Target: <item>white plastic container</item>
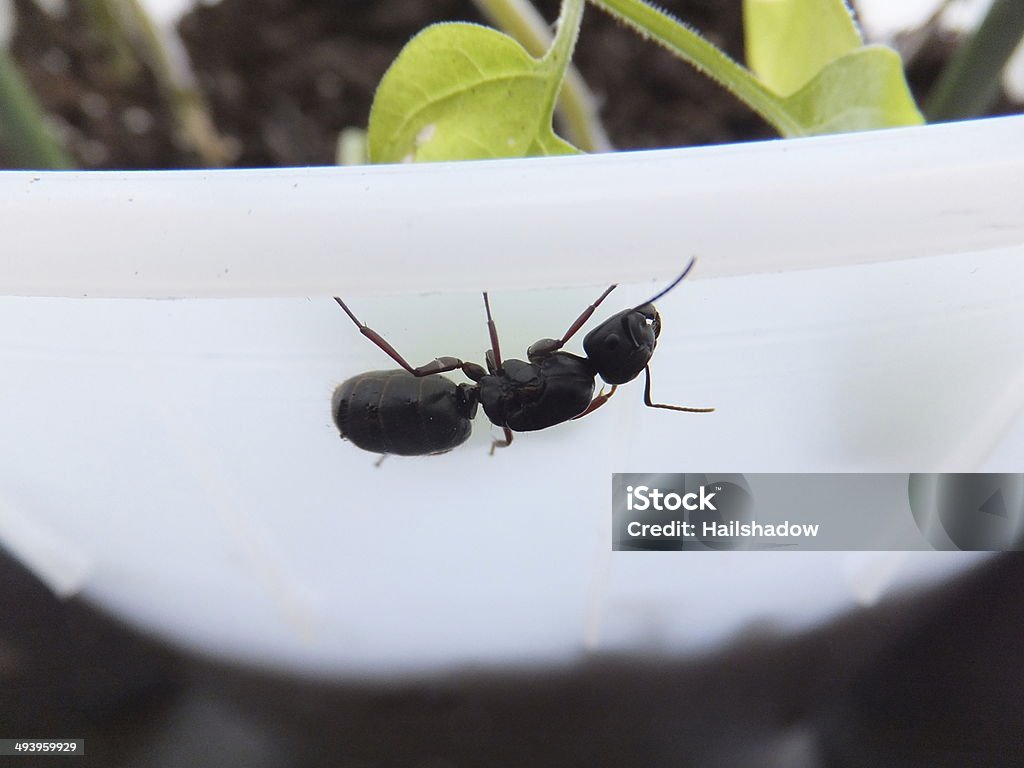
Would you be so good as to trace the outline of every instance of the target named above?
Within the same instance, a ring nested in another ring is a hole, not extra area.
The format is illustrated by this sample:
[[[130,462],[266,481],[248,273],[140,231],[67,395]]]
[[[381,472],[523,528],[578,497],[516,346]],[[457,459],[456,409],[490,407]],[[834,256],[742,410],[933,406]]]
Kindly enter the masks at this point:
[[[207,652],[313,673],[381,679],[477,665],[564,664],[591,650],[692,654],[761,619],[794,630],[877,598],[895,586],[944,578],[978,559],[970,553],[715,553],[610,553],[610,476],[613,471],[1015,471],[1024,453],[1024,117],[995,120],[792,141],[559,159],[364,168],[162,173],[0,173],[0,340],[0,540],[63,593],[77,590],[141,627]],[[713,415],[674,414],[643,408],[641,382],[621,388],[609,405],[585,420],[518,437],[510,449],[488,456],[491,431],[481,414],[470,443],[444,456],[383,462],[339,439],[328,412],[333,386],[357,372],[392,366],[328,298],[338,294],[410,359],[422,363],[440,354],[481,361],[488,343],[479,291],[489,289],[505,356],[522,356],[531,341],[561,333],[607,283],[622,281],[594,320],[649,297],[695,254],[700,259],[690,279],[658,304],[665,326],[653,364],[655,396],[662,401],[718,408]]]

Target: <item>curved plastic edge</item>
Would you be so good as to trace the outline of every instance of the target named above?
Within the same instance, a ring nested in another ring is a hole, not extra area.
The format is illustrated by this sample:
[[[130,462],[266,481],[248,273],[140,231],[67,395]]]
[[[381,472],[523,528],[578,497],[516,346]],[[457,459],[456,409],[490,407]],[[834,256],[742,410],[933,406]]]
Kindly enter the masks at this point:
[[[587,285],[670,276],[692,255],[700,256],[699,278],[839,266],[1024,244],[1024,116],[784,141],[560,158],[338,168],[152,172],[0,172],[0,295],[162,298],[185,297],[278,297],[422,293]]]

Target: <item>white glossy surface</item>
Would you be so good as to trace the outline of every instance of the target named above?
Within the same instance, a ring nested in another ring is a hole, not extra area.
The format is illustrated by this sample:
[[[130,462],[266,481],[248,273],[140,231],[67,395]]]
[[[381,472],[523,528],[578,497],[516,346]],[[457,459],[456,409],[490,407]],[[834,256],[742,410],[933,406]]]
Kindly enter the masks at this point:
[[[798,627],[885,591],[895,577],[935,579],[975,558],[961,553],[918,553],[885,568],[876,587],[877,564],[861,555],[752,553],[695,555],[609,553],[609,473],[692,469],[928,471],[947,468],[962,436],[1022,371],[1024,325],[1020,254],[1002,253],[790,274],[693,282],[661,303],[667,327],[656,360],[656,393],[664,399],[719,407],[711,416],[665,414],[643,409],[636,383],[587,421],[520,437],[509,450],[488,458],[489,432],[482,418],[470,443],[445,457],[389,460],[375,470],[372,457],[337,439],[327,411],[331,388],[346,375],[387,364],[328,300],[147,301],[0,299],[0,321],[9,333],[2,360],[0,431],[12,450],[0,470],[6,506],[50,528],[80,560],[96,564],[85,583],[90,596],[135,621],[205,650],[289,666],[369,675],[452,666],[564,661],[589,648],[693,652],[758,620]],[[359,311],[416,360],[440,351],[478,358],[486,338],[476,295],[408,299],[398,320],[389,318],[394,300],[360,300]],[[495,294],[495,307],[508,351],[566,324],[590,292]],[[620,302],[642,298],[646,288],[615,297]],[[1019,469],[1020,453],[1004,459]]]
[[[2,211],[0,294],[108,297],[274,297],[424,293],[588,285],[675,275],[692,254],[702,255],[701,278],[894,260],[1018,245],[1024,238],[1019,202],[1024,196],[1024,116],[799,140],[593,156],[410,166],[138,173],[0,173]]]
[[[228,259],[234,266],[220,293],[327,293],[350,273],[352,307],[409,357],[422,362],[440,353],[479,360],[487,342],[477,285],[489,286],[506,356],[565,328],[611,273],[672,273],[693,249],[702,254],[693,278],[658,304],[666,324],[655,360],[655,394],[660,400],[718,407],[714,415],[669,414],[642,408],[640,383],[623,388],[603,410],[583,421],[519,437],[510,449],[488,457],[489,429],[481,417],[471,442],[447,456],[383,463],[339,440],[328,415],[332,387],[353,373],[390,365],[327,298],[185,300],[2,298],[0,360],[0,538],[66,592],[75,578],[91,598],[142,626],[204,651],[318,673],[379,677],[484,664],[564,663],[591,649],[695,653],[759,621],[794,629],[879,597],[897,585],[943,578],[978,559],[970,554],[719,553],[706,555],[610,553],[609,496],[612,471],[1020,471],[1024,351],[1024,217],[1019,205],[1021,141],[1007,120],[952,133],[944,150],[922,131],[897,148],[876,136],[554,162],[489,164],[503,182],[554,174],[540,189],[584,189],[564,233],[545,217],[506,228],[493,249],[478,233],[484,222],[496,222],[512,192],[487,179],[485,164],[464,167],[479,194],[471,206],[455,167],[382,169],[376,179],[404,197],[374,196],[382,205],[407,205],[406,221],[433,232],[395,278],[389,277],[409,232],[381,229],[372,260],[343,261],[371,241],[370,222],[328,225],[323,190],[352,183],[341,171],[292,171],[316,192],[280,205],[281,174],[207,175],[202,199],[180,197],[192,182],[129,180],[151,206],[139,219],[88,179],[55,179],[46,197],[3,207],[4,276],[73,293],[86,281],[110,280],[104,293],[135,292],[127,276],[146,263],[167,281],[164,293],[208,292],[202,273]],[[264,218],[250,231],[217,205],[239,193],[258,200],[266,184]],[[51,203],[71,218],[79,248],[55,227],[27,240],[26,218],[42,221]],[[667,210],[705,180],[718,191],[701,209],[711,222]],[[358,294],[439,285],[449,279],[467,292],[371,299]],[[648,297],[659,283],[645,282],[613,293],[604,315]],[[887,175],[866,146],[919,168]],[[636,213],[607,220],[608,199],[620,191]],[[562,280],[576,287],[514,292],[509,286]],[[339,237],[342,267],[323,256],[323,237]],[[807,267],[814,252],[831,268],[764,274],[785,267]],[[440,211],[449,228],[426,225],[428,203]],[[893,200],[897,187],[925,194],[924,202]],[[639,218],[654,228],[638,240],[627,236]],[[732,193],[760,205],[725,209]],[[639,200],[647,172],[663,180]],[[156,228],[157,200],[168,209],[168,223]],[[148,225],[152,249],[132,250]],[[545,261],[535,253],[540,231],[548,238]],[[991,140],[962,143],[990,127]],[[1002,140],[1002,165],[987,149]],[[701,279],[746,270],[762,274]],[[10,177],[0,182],[11,203]]]

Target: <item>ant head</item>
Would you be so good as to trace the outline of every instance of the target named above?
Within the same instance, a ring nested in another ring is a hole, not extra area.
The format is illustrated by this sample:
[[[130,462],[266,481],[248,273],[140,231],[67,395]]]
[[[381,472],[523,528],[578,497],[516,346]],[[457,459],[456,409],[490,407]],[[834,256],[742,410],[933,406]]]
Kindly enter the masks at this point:
[[[660,330],[660,317],[652,304],[646,303],[635,308],[622,311],[602,323],[585,336],[583,343],[584,351],[594,368],[604,381],[610,384],[623,384],[636,378],[647,365],[652,357]]]
[[[601,378],[609,384],[623,384],[636,378],[647,366],[653,354],[661,328],[660,317],[654,306],[654,302],[676,287],[686,276],[694,265],[695,260],[691,260],[687,267],[671,284],[647,301],[633,308],[622,311],[601,323],[584,338],[583,345],[586,355]]]

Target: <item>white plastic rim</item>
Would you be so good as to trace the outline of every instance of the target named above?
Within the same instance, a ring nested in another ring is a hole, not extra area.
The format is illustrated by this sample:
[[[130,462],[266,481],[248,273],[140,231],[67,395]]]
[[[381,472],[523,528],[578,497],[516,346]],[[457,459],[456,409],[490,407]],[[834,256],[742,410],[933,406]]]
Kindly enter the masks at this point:
[[[0,541],[64,595],[77,590],[140,627],[204,652],[311,673],[382,680],[468,667],[567,663],[592,650],[694,654],[726,640],[752,622],[795,631],[909,585],[945,578],[978,560],[971,553],[610,553],[609,497],[612,471],[1018,471],[1024,458],[1024,121],[1009,119],[786,142],[555,160],[283,171],[2,175],[0,343]],[[441,353],[479,361],[487,344],[479,289],[489,288],[505,356],[522,355],[530,341],[560,333],[605,283],[624,281],[595,320],[648,297],[693,254],[701,256],[692,278],[658,303],[665,325],[654,362],[656,398],[719,409],[710,416],[645,410],[635,382],[586,420],[518,437],[513,446],[489,458],[490,429],[481,417],[468,444],[442,457],[376,459],[339,439],[328,414],[333,386],[357,372],[392,366],[327,297],[338,292],[407,356],[422,363]]]
[[[0,173],[3,216],[0,295],[95,297],[294,297],[531,289],[645,280],[675,274],[692,254],[703,258],[696,279],[865,263],[1016,246],[1024,236],[1019,203],[1024,193],[1024,116],[789,141],[590,156],[421,165],[227,171]]]

